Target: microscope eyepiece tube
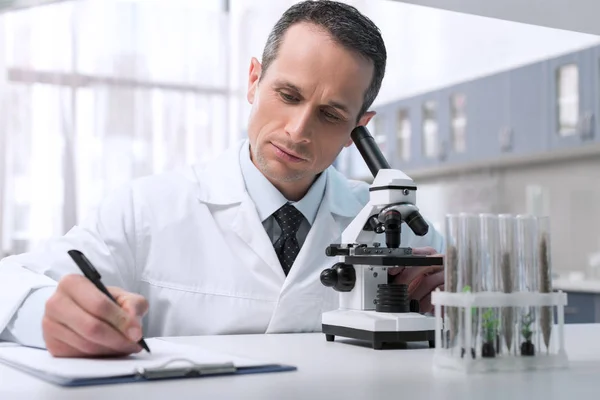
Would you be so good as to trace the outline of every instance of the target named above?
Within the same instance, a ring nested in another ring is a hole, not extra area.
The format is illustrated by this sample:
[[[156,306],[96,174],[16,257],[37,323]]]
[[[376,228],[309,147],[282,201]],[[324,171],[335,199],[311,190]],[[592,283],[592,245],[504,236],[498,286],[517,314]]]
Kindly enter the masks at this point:
[[[374,178],[380,169],[390,169],[390,165],[384,157],[375,140],[365,126],[358,126],[353,131],[351,135],[353,141],[358,150],[368,167]]]

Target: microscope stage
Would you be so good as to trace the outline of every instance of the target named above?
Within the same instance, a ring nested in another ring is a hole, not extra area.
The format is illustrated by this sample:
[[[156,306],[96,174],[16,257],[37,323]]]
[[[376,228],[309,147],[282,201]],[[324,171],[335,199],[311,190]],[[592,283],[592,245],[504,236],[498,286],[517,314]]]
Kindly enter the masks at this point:
[[[370,341],[375,349],[381,349],[384,343],[391,343],[417,341],[428,341],[430,347],[434,347],[435,329],[435,318],[417,313],[384,313],[371,310],[335,310],[324,313],[322,317],[322,329],[328,341],[333,341],[336,336],[346,337]]]

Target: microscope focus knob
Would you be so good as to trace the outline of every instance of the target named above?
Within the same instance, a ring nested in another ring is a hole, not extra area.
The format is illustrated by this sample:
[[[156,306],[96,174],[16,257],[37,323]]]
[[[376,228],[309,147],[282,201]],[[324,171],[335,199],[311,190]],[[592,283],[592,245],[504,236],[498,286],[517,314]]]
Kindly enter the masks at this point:
[[[329,268],[322,271],[320,276],[320,280],[323,285],[327,287],[332,287],[336,285],[338,279],[336,270],[332,268]]]
[[[330,268],[323,270],[320,275],[320,280],[323,285],[327,287],[331,287],[335,290],[341,292],[348,292],[353,289],[356,281],[356,275],[354,267],[352,265],[343,263],[337,263]]]

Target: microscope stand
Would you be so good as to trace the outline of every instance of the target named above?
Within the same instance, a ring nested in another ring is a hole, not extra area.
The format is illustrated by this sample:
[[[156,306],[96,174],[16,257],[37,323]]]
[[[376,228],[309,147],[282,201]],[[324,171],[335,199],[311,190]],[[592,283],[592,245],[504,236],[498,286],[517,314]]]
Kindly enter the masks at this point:
[[[322,331],[326,336],[326,340],[331,342],[338,336],[366,341],[371,343],[373,349],[382,349],[385,344],[391,344],[411,342],[428,342],[430,348],[435,347],[435,318],[417,313],[384,313],[368,310],[343,310],[339,309],[323,313],[322,319]]]

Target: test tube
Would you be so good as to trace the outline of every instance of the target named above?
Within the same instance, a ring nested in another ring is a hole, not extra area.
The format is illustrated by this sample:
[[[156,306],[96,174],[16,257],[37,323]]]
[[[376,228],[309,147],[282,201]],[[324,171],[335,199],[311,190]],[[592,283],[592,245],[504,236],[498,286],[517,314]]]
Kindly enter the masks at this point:
[[[481,282],[479,278],[480,272],[480,222],[477,214],[461,213],[459,216],[460,220],[458,252],[458,291],[475,293],[481,291]],[[462,347],[461,353],[463,356],[468,353],[472,358],[476,358],[477,339],[479,330],[479,317],[480,313],[477,308],[468,308],[459,312],[459,325],[465,329],[461,329]],[[460,316],[462,316],[462,322]]]
[[[445,278],[444,291],[454,293],[458,292],[458,251],[460,232],[460,216],[456,214],[448,214],[446,217],[445,231],[446,235],[446,252],[444,260],[444,270]],[[445,340],[444,348],[454,348],[456,345],[456,340],[458,336],[459,328],[459,318],[458,314],[459,310],[457,307],[444,306],[444,312],[445,330],[444,334]]]
[[[500,264],[500,291],[504,293],[511,293],[517,290],[517,258],[515,242],[515,216],[510,214],[499,214],[498,219],[499,247],[499,251],[501,259]],[[503,339],[503,353],[510,355],[516,353],[515,340],[515,319],[516,311],[514,307],[503,307],[501,310],[501,335]]]
[[[498,215],[489,214],[479,214],[480,233],[479,240],[479,270],[480,290],[486,292],[500,292],[500,265]],[[500,351],[500,338],[499,331],[500,311],[499,307],[487,307],[482,309],[479,318],[479,324],[481,328],[479,339],[481,352],[481,356],[485,358],[494,358]]]
[[[460,235],[458,265],[459,269],[458,280],[459,290],[473,292],[477,292],[481,290],[479,275],[480,271],[479,265],[480,259],[480,222],[477,214],[462,213],[459,214],[460,222]]]
[[[537,240],[538,236],[537,223],[537,217],[530,215],[516,215],[516,222],[517,263],[518,279],[518,291],[525,292],[539,292],[538,266],[537,259],[538,247]],[[523,356],[533,356],[539,348],[539,333],[537,317],[539,307],[525,307],[520,307],[518,323],[520,335],[520,354]]]
[[[538,240],[537,245],[538,267],[538,271],[539,293],[552,293],[552,282],[551,278],[552,274],[551,254],[550,241],[551,243],[550,228],[550,218],[546,216],[537,217],[537,224]],[[550,346],[551,332],[554,321],[553,318],[552,306],[541,306],[539,312],[539,326],[541,331],[542,337],[547,353],[550,353]]]

